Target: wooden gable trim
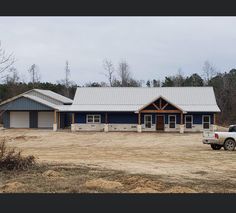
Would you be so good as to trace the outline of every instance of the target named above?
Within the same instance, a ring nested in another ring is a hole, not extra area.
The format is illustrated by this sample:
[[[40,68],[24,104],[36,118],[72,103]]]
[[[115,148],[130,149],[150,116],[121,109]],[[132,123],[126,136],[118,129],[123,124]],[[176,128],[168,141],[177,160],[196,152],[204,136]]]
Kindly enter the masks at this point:
[[[169,103],[168,102],[160,109],[164,110],[167,106]]]
[[[160,110],[160,108],[154,103],[151,104],[155,106],[154,107],[158,110]]]
[[[155,104],[154,102],[160,99],[160,103],[162,98],[164,100],[167,102],[167,103],[172,105],[176,108],[181,112],[185,113],[185,111],[181,109],[181,108],[176,105],[172,103],[168,100],[165,98],[161,96],[158,97],[154,99],[150,102],[142,107],[135,112],[137,113],[143,111],[145,111],[143,110],[151,104]],[[164,107],[166,107],[166,105],[162,108],[160,108],[160,110],[164,110]],[[148,110],[151,111],[153,110]],[[171,111],[170,109],[169,111]]]
[[[182,111],[178,110],[143,110],[139,112],[143,113],[182,113]]]

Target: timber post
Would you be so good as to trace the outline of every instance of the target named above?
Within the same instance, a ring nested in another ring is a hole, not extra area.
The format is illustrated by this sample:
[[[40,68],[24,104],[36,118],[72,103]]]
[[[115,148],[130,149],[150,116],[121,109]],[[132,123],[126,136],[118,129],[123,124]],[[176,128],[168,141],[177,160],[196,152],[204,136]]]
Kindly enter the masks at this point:
[[[57,110],[54,110],[54,120],[53,127],[53,131],[57,131]]]
[[[181,112],[180,115],[180,133],[184,133],[184,129],[183,118],[183,112]]]
[[[106,111],[105,116],[105,121],[104,128],[104,132],[108,132],[109,131],[108,122],[108,114]]]
[[[138,115],[138,119],[137,132],[142,132],[141,119],[141,114],[139,111]]]

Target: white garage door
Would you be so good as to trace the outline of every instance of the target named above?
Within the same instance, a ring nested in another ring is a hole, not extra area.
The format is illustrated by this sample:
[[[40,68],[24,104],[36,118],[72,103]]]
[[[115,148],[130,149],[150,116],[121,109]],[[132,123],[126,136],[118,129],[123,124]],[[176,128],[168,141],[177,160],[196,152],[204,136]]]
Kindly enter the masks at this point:
[[[54,117],[54,113],[52,112],[38,112],[38,128],[53,128]]]
[[[13,128],[29,128],[29,112],[10,112],[10,127]]]

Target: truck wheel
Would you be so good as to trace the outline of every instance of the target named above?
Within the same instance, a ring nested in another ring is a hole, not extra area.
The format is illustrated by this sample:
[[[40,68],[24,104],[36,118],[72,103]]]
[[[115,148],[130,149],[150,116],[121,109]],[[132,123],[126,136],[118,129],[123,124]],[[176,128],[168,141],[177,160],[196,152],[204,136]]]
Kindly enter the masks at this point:
[[[236,145],[234,140],[232,139],[227,139],[224,144],[224,149],[229,151],[233,151],[235,149],[235,145]]]
[[[211,144],[211,148],[214,150],[219,150],[223,147],[221,145],[215,144]]]

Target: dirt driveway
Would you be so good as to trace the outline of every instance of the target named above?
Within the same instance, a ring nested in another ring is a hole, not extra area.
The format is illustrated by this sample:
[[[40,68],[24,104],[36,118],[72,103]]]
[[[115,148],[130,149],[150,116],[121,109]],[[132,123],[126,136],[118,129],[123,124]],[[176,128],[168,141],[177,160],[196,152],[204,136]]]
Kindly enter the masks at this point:
[[[236,151],[232,152],[228,152],[223,150],[217,151],[211,150],[210,146],[203,145],[201,141],[202,135],[199,133],[190,134],[168,133],[102,133],[94,133],[82,132],[78,133],[66,132],[53,132],[49,130],[5,130],[0,132],[0,137],[5,137],[9,140],[9,145],[19,147],[26,154],[32,154],[38,157],[38,160],[43,162],[70,163],[74,164],[98,167],[102,167],[107,169],[120,170],[130,173],[134,173],[154,175],[158,176],[163,181],[183,183],[198,183],[205,182],[228,184],[232,186],[232,192],[236,192]]]

